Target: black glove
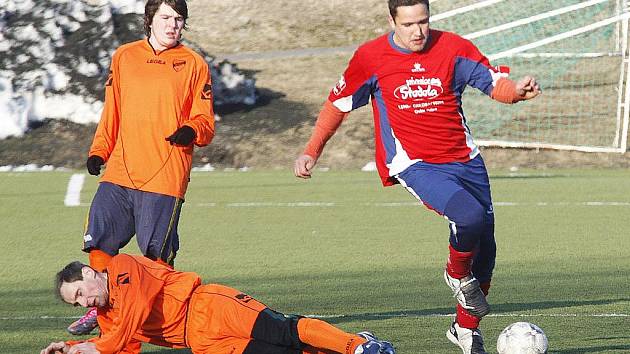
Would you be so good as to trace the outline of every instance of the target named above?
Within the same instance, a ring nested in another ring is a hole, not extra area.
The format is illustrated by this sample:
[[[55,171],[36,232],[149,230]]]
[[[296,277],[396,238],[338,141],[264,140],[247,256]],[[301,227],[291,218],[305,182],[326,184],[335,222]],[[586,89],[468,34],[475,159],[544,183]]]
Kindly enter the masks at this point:
[[[165,140],[169,141],[171,145],[175,144],[178,145],[187,146],[191,144],[195,138],[196,134],[194,130],[190,127],[186,125],[184,125],[179,128],[170,136],[165,139]]]
[[[104,160],[99,156],[95,155],[91,155],[87,160],[86,164],[89,174],[96,176],[100,174],[100,170],[102,165],[104,164]]]

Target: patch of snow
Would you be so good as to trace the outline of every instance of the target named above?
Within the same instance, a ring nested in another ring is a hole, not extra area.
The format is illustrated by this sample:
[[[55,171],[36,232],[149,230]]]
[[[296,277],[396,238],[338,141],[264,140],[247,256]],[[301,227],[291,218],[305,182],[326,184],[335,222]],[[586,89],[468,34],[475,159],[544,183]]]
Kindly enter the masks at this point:
[[[366,163],[361,169],[361,171],[371,172],[377,170],[376,163],[373,161]]]
[[[127,14],[144,14],[144,0],[0,0],[0,121],[0,140],[10,136],[22,136],[32,122],[50,118],[57,119],[66,119],[82,124],[98,122],[102,108],[103,83],[108,73],[112,53],[122,42],[142,38],[143,34],[141,16],[127,16]],[[185,42],[188,46],[200,53],[211,66],[215,105],[244,103],[250,105],[256,102],[255,80],[246,77],[233,64],[226,62],[215,63],[213,58],[193,43]],[[119,26],[114,28],[115,16],[118,22]]]
[[[215,170],[215,168],[209,163],[206,164],[202,166],[194,167],[193,166],[192,171],[197,172],[211,172]]]
[[[76,67],[77,72],[85,76],[91,77],[96,76],[100,73],[99,67],[95,63],[91,63],[87,62],[84,58],[80,58],[80,62],[77,68]]]
[[[0,166],[0,172],[48,172],[52,171],[65,172],[70,171],[70,169],[62,167],[55,167],[51,165],[45,165],[40,167],[36,164],[29,164],[27,165],[22,165],[16,166],[10,165]]]
[[[59,91],[66,89],[67,86],[70,79],[70,77],[64,73],[58,65],[53,63],[48,63],[43,66],[46,71],[46,75],[44,84],[44,88]]]

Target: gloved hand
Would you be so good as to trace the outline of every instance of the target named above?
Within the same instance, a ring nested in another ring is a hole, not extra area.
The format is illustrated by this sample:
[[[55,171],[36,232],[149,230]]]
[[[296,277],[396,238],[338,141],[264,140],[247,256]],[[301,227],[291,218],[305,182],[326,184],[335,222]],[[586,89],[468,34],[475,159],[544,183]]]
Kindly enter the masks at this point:
[[[104,161],[100,156],[94,155],[88,157],[86,164],[89,174],[96,176],[100,174],[100,170],[102,165],[104,164]]]
[[[194,130],[190,127],[186,125],[184,125],[179,128],[170,136],[165,139],[165,140],[169,141],[171,145],[178,145],[187,146],[191,144],[195,138],[196,134]]]

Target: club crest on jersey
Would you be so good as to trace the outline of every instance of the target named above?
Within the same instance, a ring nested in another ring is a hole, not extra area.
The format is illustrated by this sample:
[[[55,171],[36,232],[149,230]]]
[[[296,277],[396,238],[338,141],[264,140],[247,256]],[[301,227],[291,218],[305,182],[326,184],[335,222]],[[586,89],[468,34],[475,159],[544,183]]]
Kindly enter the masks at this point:
[[[128,273],[122,273],[117,275],[117,285],[128,284],[130,283],[130,277]]]
[[[184,67],[187,61],[183,60],[175,59],[177,60],[174,60],[172,65],[174,70],[177,72],[181,71]]]
[[[211,100],[213,95],[212,92],[212,88],[211,84],[205,84],[204,88],[201,94],[201,99],[204,100]]]
[[[398,87],[394,91],[394,96],[399,99],[416,101],[434,99],[443,93],[442,81],[438,78],[416,78],[412,77],[406,81],[406,83]]]
[[[344,77],[342,75],[341,77],[333,89],[333,93],[338,96],[339,95],[340,95],[342,91],[346,88],[346,82]]]
[[[414,62],[414,66],[411,71],[415,73],[421,72],[425,72],[426,70],[427,69],[423,68],[421,64],[416,62],[415,64]]]

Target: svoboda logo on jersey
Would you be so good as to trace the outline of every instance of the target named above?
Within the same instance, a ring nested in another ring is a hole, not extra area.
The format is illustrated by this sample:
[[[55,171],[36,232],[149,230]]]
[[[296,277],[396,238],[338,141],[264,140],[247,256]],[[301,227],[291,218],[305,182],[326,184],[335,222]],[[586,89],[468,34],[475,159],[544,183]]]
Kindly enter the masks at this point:
[[[405,84],[398,87],[394,90],[394,96],[399,99],[404,100],[411,100],[416,101],[436,98],[443,92],[442,81],[438,78],[413,78],[408,79]]]

